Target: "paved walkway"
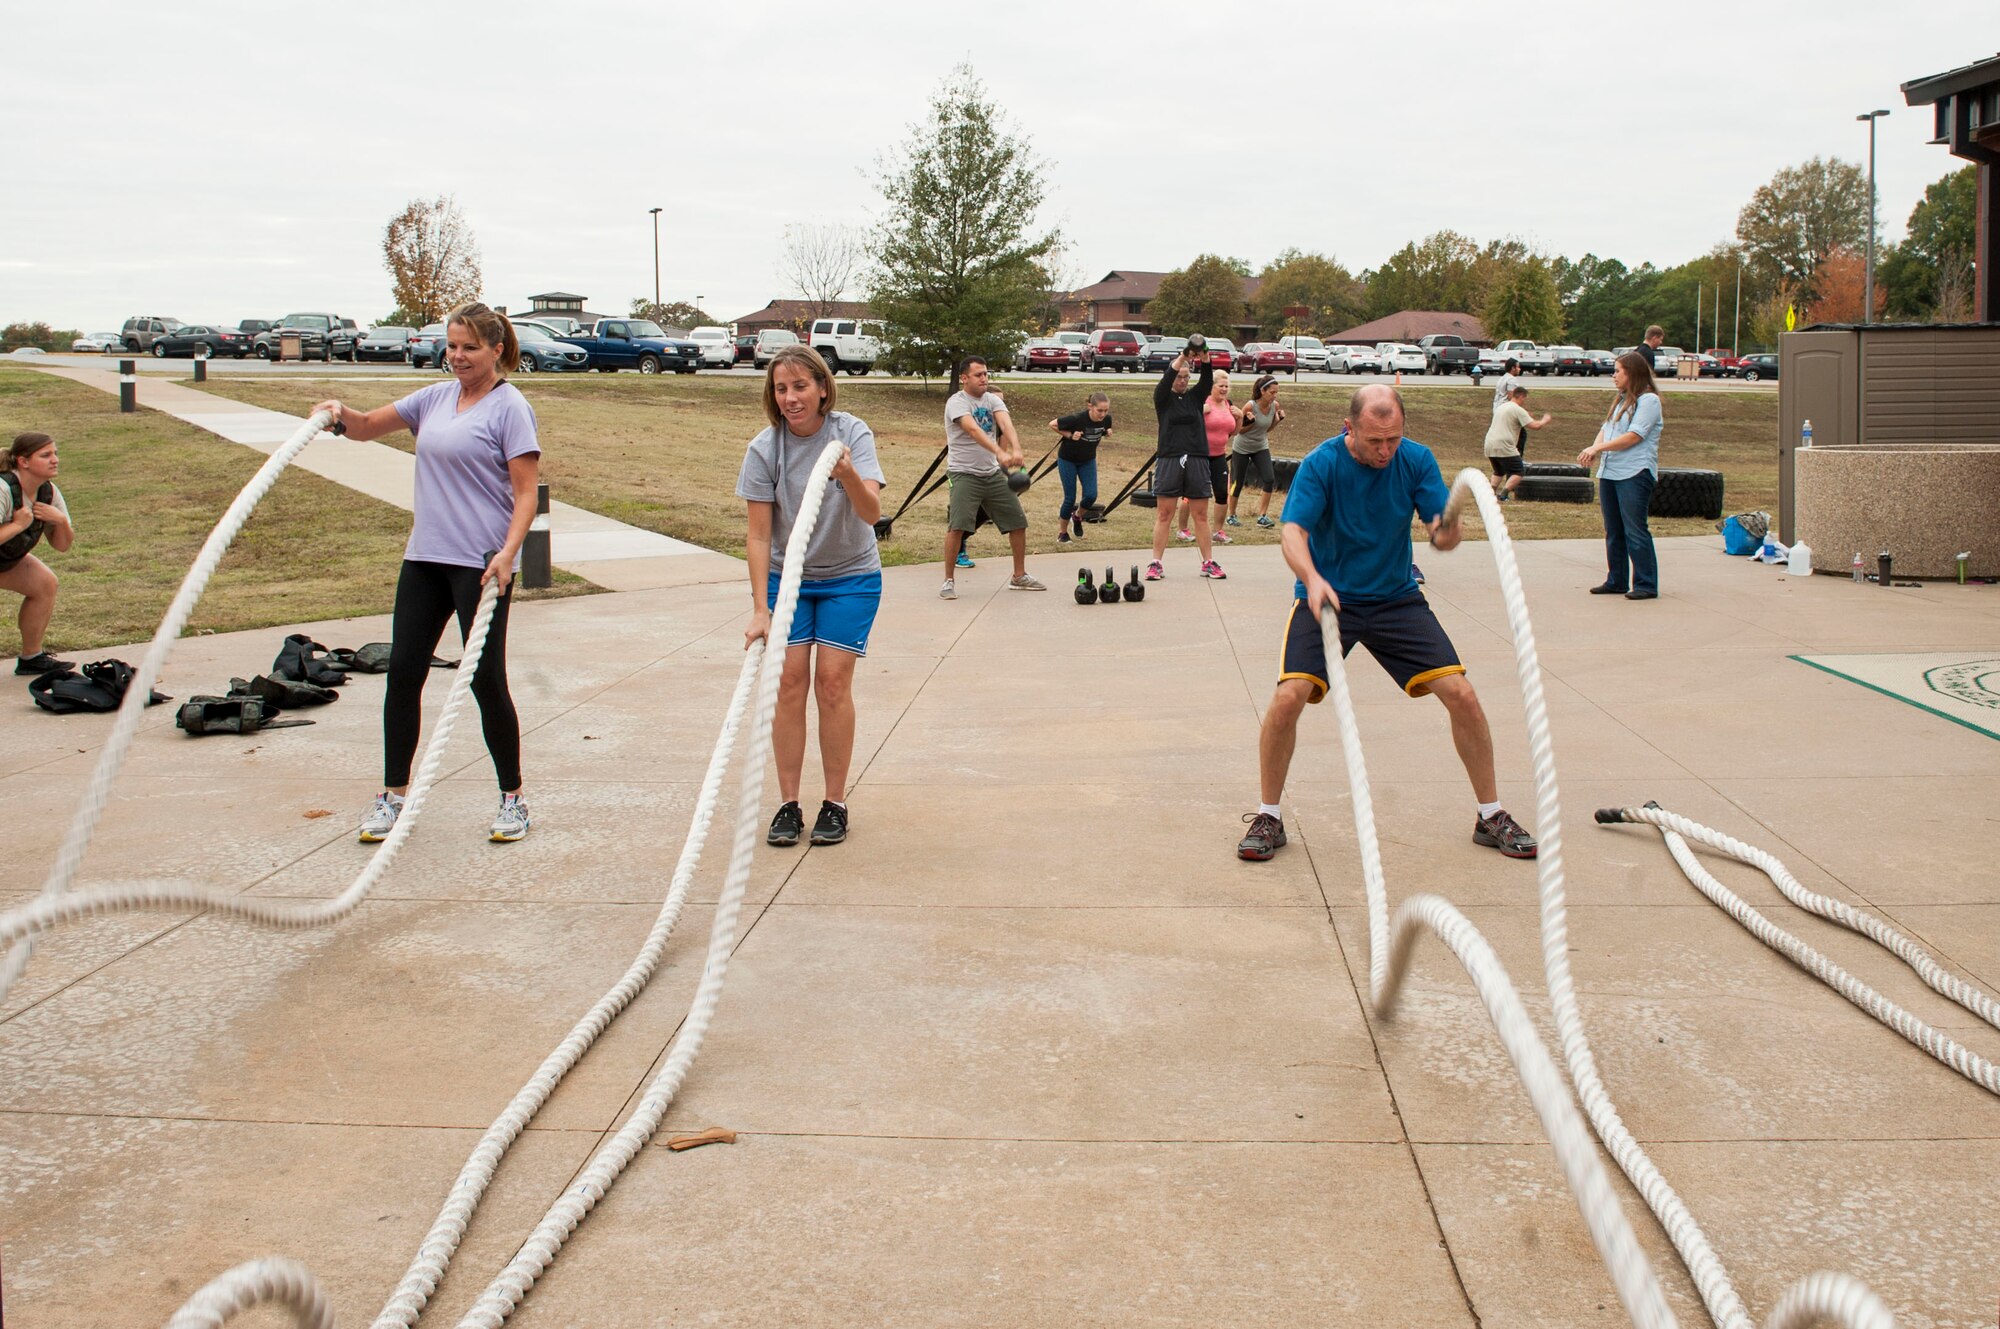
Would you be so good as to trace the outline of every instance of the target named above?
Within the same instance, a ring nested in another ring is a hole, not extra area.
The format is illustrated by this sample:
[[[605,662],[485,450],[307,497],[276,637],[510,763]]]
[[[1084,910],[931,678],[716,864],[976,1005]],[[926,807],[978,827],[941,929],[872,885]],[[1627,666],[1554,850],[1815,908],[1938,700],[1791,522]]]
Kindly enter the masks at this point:
[[[640,589],[743,577],[741,561],[552,499],[549,517],[554,565],[612,589]],[[268,455],[278,449],[305,421],[300,417],[210,394],[182,384],[147,378],[139,384],[138,403]],[[407,511],[413,505],[414,455],[382,443],[353,441],[324,434],[292,464]],[[115,359],[103,367],[36,366],[46,372],[116,394],[119,385]]]
[[[840,847],[777,852],[761,845],[726,996],[668,1128],[735,1127],[736,1146],[644,1151],[511,1323],[556,1326],[1608,1326],[1624,1322],[1541,1134],[1462,971],[1429,941],[1393,1018],[1366,1005],[1367,938],[1347,793],[1330,714],[1309,712],[1286,805],[1293,843],[1268,865],[1235,859],[1289,585],[1274,548],[1234,551],[1226,583],[1200,582],[1184,549],[1143,604],[1078,608],[1065,593],[1003,593],[998,563],[961,576],[959,602],[937,601],[933,568],[891,569],[874,652],[859,666],[854,838]],[[520,605],[509,646],[536,829],[518,846],[484,842],[495,793],[476,723],[462,725],[432,808],[377,895],[337,928],[293,935],[168,914],[92,920],[48,942],[0,1015],[0,1228],[8,1319],[30,1329],[156,1327],[200,1282],[246,1257],[293,1254],[325,1278],[342,1324],[367,1324],[400,1274],[481,1129],[633,954],[665,890],[740,655],[744,597],[734,582]],[[1867,1278],[1908,1326],[1990,1325],[2000,1282],[2000,1105],[1757,944],[1685,883],[1650,829],[1592,825],[1592,808],[1652,799],[1777,852],[1807,885],[1889,916],[1971,981],[2000,990],[2000,910],[1992,860],[2000,742],[1787,658],[1798,652],[2000,649],[2000,589],[1880,590],[1725,561],[1708,540],[1664,541],[1666,598],[1642,605],[1584,595],[1602,569],[1591,543],[1545,542],[1522,549],[1563,780],[1575,975],[1602,1071],[1628,1122],[1705,1224],[1758,1322],[1792,1278],[1827,1267]],[[190,741],[154,714],[84,869],[90,882],[165,876],[274,897],[326,897],[367,860],[351,828],[375,787],[380,679],[358,678],[311,728]],[[1531,868],[1470,844],[1471,802],[1438,705],[1402,699],[1372,663],[1352,664],[1393,900],[1433,889],[1456,901],[1493,942],[1549,1038]],[[718,831],[660,975],[560,1089],[506,1163],[426,1321],[452,1324],[658,1069],[696,982],[728,834]],[[105,723],[37,714],[18,688],[0,706],[0,800],[10,813],[0,905],[26,897],[56,849]],[[1506,800],[1528,813],[1526,736],[1490,560],[1473,547],[1423,559],[1435,602],[1492,714]],[[1988,1057],[2000,1036],[1922,988],[1887,955],[1794,911],[1749,870],[1716,868],[1761,908]],[[184,641],[164,685],[181,696],[269,665],[279,629]],[[1685,1325],[1706,1323],[1654,1223],[1619,1189]],[[340,646],[385,637],[380,618],[307,627]],[[1080,561],[1048,556],[1032,570],[1060,588]]]

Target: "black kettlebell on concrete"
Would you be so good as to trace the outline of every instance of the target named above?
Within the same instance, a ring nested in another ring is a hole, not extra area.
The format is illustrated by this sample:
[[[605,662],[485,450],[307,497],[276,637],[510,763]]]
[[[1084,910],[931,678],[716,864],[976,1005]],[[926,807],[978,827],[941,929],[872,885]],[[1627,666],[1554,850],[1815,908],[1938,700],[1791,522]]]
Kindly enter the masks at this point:
[[[1079,569],[1079,576],[1073,593],[1077,604],[1088,605],[1096,602],[1097,594],[1088,567]]]
[[[1145,596],[1145,588],[1140,578],[1138,566],[1134,565],[1131,570],[1131,579],[1123,588],[1124,599],[1129,602],[1138,602],[1143,600]]]
[[[1119,587],[1115,580],[1113,569],[1107,567],[1104,581],[1097,591],[1100,602],[1106,604],[1119,602]]]

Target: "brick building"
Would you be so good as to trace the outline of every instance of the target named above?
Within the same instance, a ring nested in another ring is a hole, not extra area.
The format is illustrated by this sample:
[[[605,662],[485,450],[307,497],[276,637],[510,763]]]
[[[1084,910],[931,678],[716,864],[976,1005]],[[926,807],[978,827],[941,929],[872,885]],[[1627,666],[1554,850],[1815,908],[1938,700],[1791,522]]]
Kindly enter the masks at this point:
[[[1070,293],[1060,301],[1061,325],[1069,329],[1126,328],[1144,333],[1156,330],[1146,316],[1146,306],[1157,296],[1162,280],[1171,274],[1130,270],[1113,270],[1102,280]],[[1257,277],[1243,278],[1243,313],[1228,330],[1236,341],[1254,339],[1258,326],[1250,309],[1261,283]]]

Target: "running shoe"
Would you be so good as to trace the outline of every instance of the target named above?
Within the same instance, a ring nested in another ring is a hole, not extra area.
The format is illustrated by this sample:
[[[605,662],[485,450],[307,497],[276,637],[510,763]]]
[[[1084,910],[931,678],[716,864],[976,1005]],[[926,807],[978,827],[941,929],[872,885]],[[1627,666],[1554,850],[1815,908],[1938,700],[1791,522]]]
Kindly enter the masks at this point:
[[[1070,520],[1072,533],[1075,539],[1081,539],[1085,536],[1084,525],[1084,516],[1081,508],[1074,510]]]
[[[1059,532],[1058,541],[1059,544],[1065,545],[1070,544],[1072,537],[1066,524],[1063,529]]]
[[[1256,520],[1256,524],[1262,528],[1270,528],[1278,524],[1267,514],[1259,516]]]
[[[955,600],[957,596],[955,588],[955,579],[948,578],[943,581],[939,595],[942,600]]]
[[[1225,525],[1233,527],[1239,527],[1243,524],[1238,517],[1232,514],[1225,518]]]
[[[1410,571],[1412,579],[1419,585],[1425,584],[1425,577],[1420,567],[1413,561]]]
[[[502,796],[499,810],[490,828],[489,839],[494,842],[513,842],[523,839],[532,825],[528,810],[520,795],[516,793]]]
[[[774,846],[789,847],[796,845],[803,830],[803,815],[799,804],[795,801],[787,801],[781,805],[773,819],[767,834],[767,843]]]
[[[1164,570],[1161,561],[1153,560],[1148,564],[1144,579],[1148,581],[1157,581],[1164,578]]]
[[[1238,858],[1250,861],[1267,861],[1273,857],[1277,849],[1284,847],[1288,842],[1283,823],[1279,817],[1259,812],[1254,814],[1245,814],[1243,820],[1250,824],[1250,830],[1237,847]]]
[[[376,797],[372,809],[359,828],[359,838],[360,842],[373,843],[383,841],[394,827],[403,808],[405,801],[403,796],[385,792]]]
[[[72,668],[70,662],[59,659],[49,652],[44,651],[31,656],[19,656],[14,671],[16,675],[39,675]]]
[[[976,567],[975,561],[965,552],[961,550],[957,557],[956,564],[958,568],[968,569]]]
[[[841,843],[848,834],[848,813],[846,808],[829,800],[823,802],[810,835],[810,844],[815,845],[829,845]]]
[[[1176,531],[1176,538],[1183,542],[1193,542],[1195,538],[1192,532],[1187,529],[1183,528]]]
[[[1046,586],[1029,574],[1023,573],[1011,577],[1008,583],[1008,588],[1013,590],[1028,591],[1041,591],[1046,590]]]
[[[1224,545],[1234,544],[1233,537],[1222,531],[1218,530],[1212,534],[1212,539],[1213,543]]]
[[[1203,577],[1211,579],[1226,579],[1226,575],[1216,560],[1210,559],[1202,564],[1200,571]]]
[[[1496,848],[1505,856],[1522,859],[1537,858],[1538,850],[1536,840],[1503,809],[1490,818],[1477,818],[1472,838],[1476,844]]]

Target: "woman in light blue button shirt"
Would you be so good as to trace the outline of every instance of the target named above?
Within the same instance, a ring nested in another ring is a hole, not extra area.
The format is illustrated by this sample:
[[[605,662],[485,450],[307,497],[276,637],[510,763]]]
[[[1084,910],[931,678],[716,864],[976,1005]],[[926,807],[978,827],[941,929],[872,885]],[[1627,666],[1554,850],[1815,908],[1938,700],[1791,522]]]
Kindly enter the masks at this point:
[[[1590,589],[1592,594],[1622,594],[1629,600],[1650,600],[1658,596],[1658,570],[1654,544],[1648,524],[1648,505],[1658,479],[1658,447],[1663,425],[1662,406],[1646,357],[1629,351],[1617,359],[1613,380],[1618,392],[1595,441],[1577,456],[1580,466],[1598,465],[1598,493],[1604,526],[1608,569],[1606,582]]]

